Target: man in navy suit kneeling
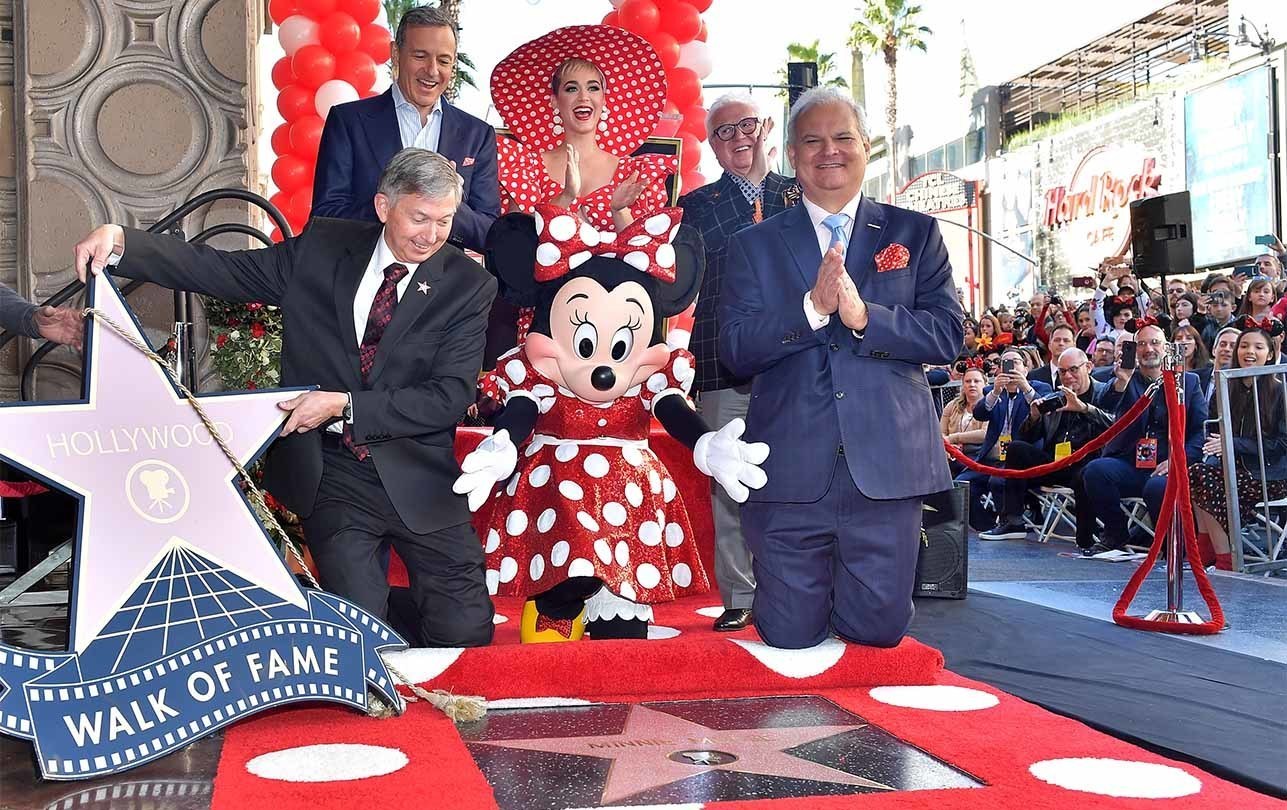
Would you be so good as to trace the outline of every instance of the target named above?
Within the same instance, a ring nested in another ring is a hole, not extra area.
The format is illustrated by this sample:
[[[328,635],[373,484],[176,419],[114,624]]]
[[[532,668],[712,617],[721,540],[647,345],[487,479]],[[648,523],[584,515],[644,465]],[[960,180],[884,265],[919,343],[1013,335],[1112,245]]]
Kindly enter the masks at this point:
[[[764,467],[769,482],[743,506],[743,525],[758,581],[752,614],[761,637],[771,645],[788,648],[813,647],[833,633],[850,641],[877,646],[897,645],[910,625],[923,496],[952,487],[937,416],[922,366],[947,364],[955,358],[963,341],[963,313],[955,292],[949,257],[935,221],[926,216],[866,199],[860,192],[871,147],[864,114],[850,96],[823,86],[803,93],[790,112],[787,151],[802,191],[802,204],[732,236],[720,294],[721,358],[740,377],[754,376],[746,440],[768,442],[773,450]]]

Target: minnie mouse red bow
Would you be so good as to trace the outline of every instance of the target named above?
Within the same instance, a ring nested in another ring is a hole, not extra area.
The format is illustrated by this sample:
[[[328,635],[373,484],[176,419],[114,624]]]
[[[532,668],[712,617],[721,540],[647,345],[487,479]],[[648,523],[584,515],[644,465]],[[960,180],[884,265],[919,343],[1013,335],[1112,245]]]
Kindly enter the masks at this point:
[[[967,369],[977,369],[982,370],[984,367],[984,359],[979,356],[974,356],[966,360],[966,365]]]
[[[1135,317],[1130,323],[1132,334],[1148,326],[1160,326],[1157,318],[1153,316]]]
[[[594,256],[617,257],[638,270],[667,283],[674,283],[676,276],[676,254],[672,242],[679,228],[683,213],[679,207],[666,208],[636,219],[620,233],[600,232],[588,223],[580,220],[568,209],[546,204],[536,205],[535,220],[538,236],[534,277],[538,283],[560,278]]]
[[[1262,330],[1272,337],[1276,337],[1283,332],[1284,327],[1282,322],[1275,318],[1267,317],[1257,321],[1251,315],[1245,315],[1238,321],[1238,325],[1243,331]]]

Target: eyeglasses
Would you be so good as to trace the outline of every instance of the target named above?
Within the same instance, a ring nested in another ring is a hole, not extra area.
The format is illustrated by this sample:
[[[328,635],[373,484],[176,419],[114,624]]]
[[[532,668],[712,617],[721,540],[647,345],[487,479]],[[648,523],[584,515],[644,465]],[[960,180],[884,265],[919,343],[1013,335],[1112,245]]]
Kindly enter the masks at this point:
[[[1088,364],[1084,363],[1078,363],[1078,364],[1065,368],[1058,368],[1058,373],[1062,375],[1076,373],[1081,368]]]
[[[747,117],[733,124],[725,124],[715,128],[714,133],[715,137],[722,141],[726,142],[732,140],[738,131],[747,135],[753,135],[757,130],[761,123],[759,118],[755,117]]]
[[[1154,348],[1166,346],[1166,341],[1157,339],[1142,341],[1137,341],[1138,346],[1154,347]]]

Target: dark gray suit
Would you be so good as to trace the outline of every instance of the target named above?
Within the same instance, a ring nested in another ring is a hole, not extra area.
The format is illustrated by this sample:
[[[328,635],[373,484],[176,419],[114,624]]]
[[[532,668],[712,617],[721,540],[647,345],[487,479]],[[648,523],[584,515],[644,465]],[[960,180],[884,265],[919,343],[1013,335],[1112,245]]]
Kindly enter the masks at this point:
[[[34,319],[38,308],[9,287],[0,284],[0,329],[13,332],[29,337],[38,338],[40,334],[35,325]]]

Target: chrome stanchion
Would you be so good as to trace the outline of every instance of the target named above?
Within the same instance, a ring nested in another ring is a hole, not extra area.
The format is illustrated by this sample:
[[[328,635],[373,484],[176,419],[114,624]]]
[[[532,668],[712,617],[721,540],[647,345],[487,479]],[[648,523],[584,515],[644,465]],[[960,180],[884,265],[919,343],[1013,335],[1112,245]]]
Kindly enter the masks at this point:
[[[1167,622],[1183,624],[1201,624],[1204,620],[1194,611],[1183,609],[1182,577],[1185,549],[1182,520],[1179,510],[1191,508],[1188,503],[1182,504],[1177,503],[1172,518],[1165,541],[1167,545],[1167,609],[1151,611],[1145,618],[1149,621]],[[1181,415],[1185,406],[1183,381],[1184,367],[1182,351],[1176,343],[1168,343],[1164,355],[1164,369],[1172,369],[1176,371],[1175,383]],[[1179,463],[1185,463],[1184,447],[1170,447],[1169,458],[1176,459],[1178,454]],[[1163,392],[1159,390],[1156,395],[1162,396]]]

